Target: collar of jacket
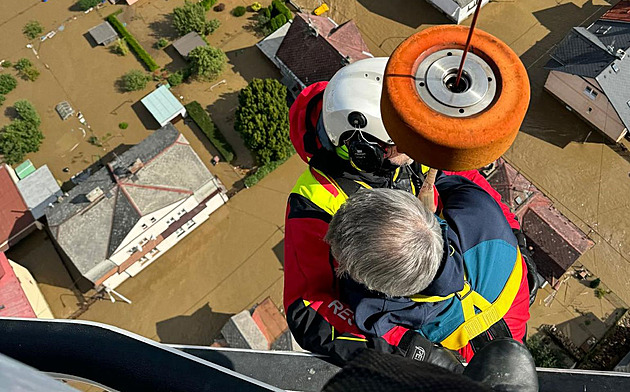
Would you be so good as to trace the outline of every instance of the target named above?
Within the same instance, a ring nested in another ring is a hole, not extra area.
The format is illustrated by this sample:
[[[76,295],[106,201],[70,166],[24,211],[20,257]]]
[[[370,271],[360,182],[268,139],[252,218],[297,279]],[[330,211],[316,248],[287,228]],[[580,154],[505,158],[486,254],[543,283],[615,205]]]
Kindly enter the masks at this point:
[[[448,224],[443,220],[438,218],[442,232],[442,236],[444,240],[444,252],[441,264],[432,283],[420,293],[421,295],[432,296],[446,296],[462,290],[464,286],[464,273],[463,258],[459,249],[457,235],[451,230],[449,230]]]

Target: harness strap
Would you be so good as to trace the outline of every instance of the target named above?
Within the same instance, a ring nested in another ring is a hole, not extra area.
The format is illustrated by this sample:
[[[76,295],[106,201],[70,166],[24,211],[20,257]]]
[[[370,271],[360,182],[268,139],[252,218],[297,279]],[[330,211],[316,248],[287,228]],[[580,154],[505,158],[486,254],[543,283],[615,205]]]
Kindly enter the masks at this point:
[[[522,257],[519,249],[517,247],[517,256],[514,267],[502,291],[496,300],[491,304],[479,294],[471,290],[471,294],[461,299],[462,307],[464,314],[464,323],[462,324],[441,342],[443,346],[452,350],[457,350],[465,346],[468,342],[488,329],[503,318],[509,309],[520,288],[523,273],[522,266]],[[479,309],[479,313],[475,314],[475,306]]]

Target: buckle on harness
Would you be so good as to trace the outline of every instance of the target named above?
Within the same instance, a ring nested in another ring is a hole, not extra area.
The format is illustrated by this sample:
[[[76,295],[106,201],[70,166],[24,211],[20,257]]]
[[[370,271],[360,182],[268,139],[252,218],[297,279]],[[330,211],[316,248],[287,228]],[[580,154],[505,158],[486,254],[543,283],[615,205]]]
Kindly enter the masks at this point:
[[[464,282],[464,289],[454,294],[461,302],[463,300],[471,294],[473,290],[470,284],[466,279]],[[461,294],[467,287],[468,289],[468,291],[462,296]]]

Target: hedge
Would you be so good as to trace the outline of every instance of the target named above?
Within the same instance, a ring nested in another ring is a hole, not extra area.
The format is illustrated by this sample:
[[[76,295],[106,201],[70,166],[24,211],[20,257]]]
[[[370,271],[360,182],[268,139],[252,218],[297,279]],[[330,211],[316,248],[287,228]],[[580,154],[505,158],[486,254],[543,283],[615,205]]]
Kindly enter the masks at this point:
[[[197,101],[194,101],[184,106],[186,109],[190,117],[199,127],[208,138],[213,145],[223,157],[225,161],[229,162],[234,159],[234,152],[232,147],[225,139],[213,122],[207,113]]]
[[[290,156],[288,158],[281,160],[273,161],[258,168],[258,170],[253,174],[244,179],[244,185],[249,188],[256,184],[266,176],[272,172],[285,162]]]
[[[119,10],[109,15],[106,19],[113,26],[128,44],[129,46],[136,54],[146,65],[150,71],[154,71],[160,68],[158,64],[155,61],[126,28],[117,18],[116,15],[123,11]]]

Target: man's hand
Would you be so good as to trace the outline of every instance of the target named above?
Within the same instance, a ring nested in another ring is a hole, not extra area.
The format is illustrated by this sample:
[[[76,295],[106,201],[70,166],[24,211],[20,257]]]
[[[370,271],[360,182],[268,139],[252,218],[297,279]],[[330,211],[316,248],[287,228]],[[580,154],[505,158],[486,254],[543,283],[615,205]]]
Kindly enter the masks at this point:
[[[430,363],[444,368],[458,374],[462,373],[464,369],[462,364],[450,350],[437,346],[427,339],[418,333],[410,330],[403,337],[398,347],[402,356],[418,361]]]

